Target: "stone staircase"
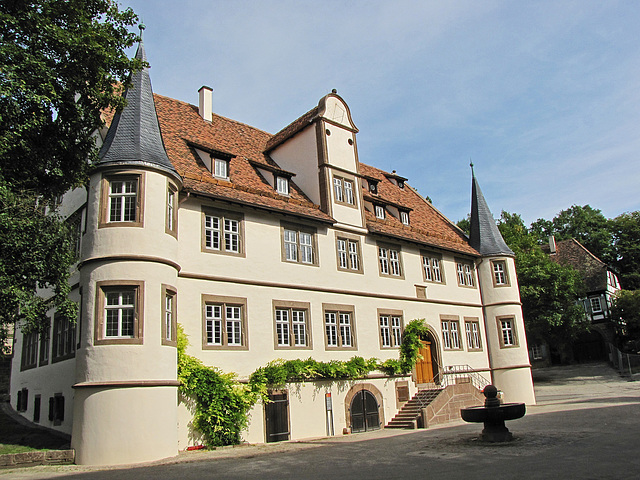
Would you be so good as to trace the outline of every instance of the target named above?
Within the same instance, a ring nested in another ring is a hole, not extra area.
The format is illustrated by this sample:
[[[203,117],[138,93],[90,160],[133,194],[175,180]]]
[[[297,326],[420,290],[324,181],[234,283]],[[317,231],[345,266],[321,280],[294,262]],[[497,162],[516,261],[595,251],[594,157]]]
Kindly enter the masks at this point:
[[[394,428],[415,429],[419,427],[425,427],[422,423],[422,416],[421,409],[426,407],[434,401],[443,390],[442,388],[431,388],[419,390],[412,399],[405,403],[401,409],[389,423],[384,428]]]

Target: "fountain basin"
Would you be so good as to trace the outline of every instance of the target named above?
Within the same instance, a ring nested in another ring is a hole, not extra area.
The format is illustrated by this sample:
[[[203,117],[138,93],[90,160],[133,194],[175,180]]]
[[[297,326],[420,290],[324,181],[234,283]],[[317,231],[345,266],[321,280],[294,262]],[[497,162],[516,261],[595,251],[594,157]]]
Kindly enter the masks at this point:
[[[465,408],[461,409],[461,416],[464,421],[476,423],[483,423],[487,421],[504,421],[517,419],[523,417],[526,412],[526,407],[524,403],[509,403],[494,407],[490,407],[478,406]]]

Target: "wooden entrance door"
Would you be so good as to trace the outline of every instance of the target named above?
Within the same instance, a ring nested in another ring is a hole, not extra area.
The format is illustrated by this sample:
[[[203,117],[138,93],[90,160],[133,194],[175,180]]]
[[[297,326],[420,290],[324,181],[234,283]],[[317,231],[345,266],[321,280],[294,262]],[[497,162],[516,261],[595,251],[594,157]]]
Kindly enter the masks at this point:
[[[416,362],[417,384],[432,383],[434,380],[433,365],[432,361],[431,342],[427,341],[422,341],[422,346],[419,350],[419,355],[423,357]]]
[[[290,436],[289,427],[288,404],[288,395],[286,391],[273,391],[268,393],[269,402],[265,404],[266,438],[266,442],[276,442],[289,440]]]

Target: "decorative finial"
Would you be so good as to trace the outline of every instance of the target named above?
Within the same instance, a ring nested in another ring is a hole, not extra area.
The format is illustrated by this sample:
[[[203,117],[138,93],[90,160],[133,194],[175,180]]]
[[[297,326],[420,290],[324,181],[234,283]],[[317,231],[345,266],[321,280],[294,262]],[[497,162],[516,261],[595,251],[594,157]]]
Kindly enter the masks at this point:
[[[470,158],[470,165],[472,172],[472,178],[476,177],[474,175],[474,171],[473,169],[474,165],[472,161],[471,160]]]
[[[332,89],[332,93],[335,94],[337,94],[337,89],[333,88],[335,89]]]
[[[146,27],[143,22],[139,24],[140,36],[142,40],[143,35],[143,31],[144,31]]]

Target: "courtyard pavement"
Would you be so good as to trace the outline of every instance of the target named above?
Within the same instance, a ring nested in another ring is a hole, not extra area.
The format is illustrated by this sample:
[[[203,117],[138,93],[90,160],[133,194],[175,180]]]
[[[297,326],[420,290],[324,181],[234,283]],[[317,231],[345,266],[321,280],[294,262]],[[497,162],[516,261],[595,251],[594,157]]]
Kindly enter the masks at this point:
[[[210,478],[311,479],[345,478],[460,479],[640,479],[640,381],[620,376],[606,364],[589,364],[576,366],[535,369],[534,376],[537,405],[527,407],[527,416],[507,424],[515,439],[506,444],[485,444],[476,439],[482,426],[461,421],[425,430],[384,430],[344,436],[262,445],[227,447],[212,451],[186,452],[172,458],[150,464],[104,468],[80,466],[37,467],[0,471],[0,478],[25,479],[65,478],[98,480],[175,478],[182,480]]]

